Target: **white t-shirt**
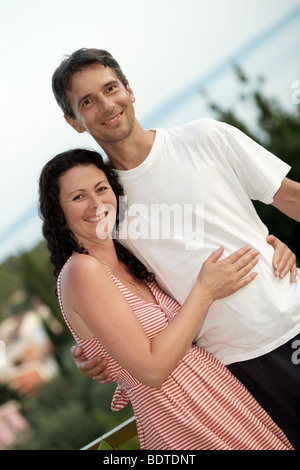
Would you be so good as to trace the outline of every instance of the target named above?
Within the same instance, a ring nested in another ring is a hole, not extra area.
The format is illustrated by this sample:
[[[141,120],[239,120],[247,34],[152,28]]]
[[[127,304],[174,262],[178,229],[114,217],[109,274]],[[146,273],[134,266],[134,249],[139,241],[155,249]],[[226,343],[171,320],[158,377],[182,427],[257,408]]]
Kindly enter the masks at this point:
[[[272,263],[274,249],[265,241],[269,231],[257,215],[251,199],[270,204],[290,167],[232,126],[209,119],[201,119],[173,129],[157,129],[153,146],[149,155],[139,166],[131,170],[117,172],[124,188],[128,206],[127,216],[120,228],[120,241],[134,253],[156,276],[157,280],[164,290],[182,304],[193,286],[202,264],[212,252],[223,244],[226,256],[246,244],[260,250],[260,260],[255,269],[260,273],[249,285],[229,297],[216,301],[209,310],[201,330],[196,336],[197,344],[207,349],[225,364],[250,359],[266,353],[285,343],[300,332],[300,276],[299,269],[296,282],[291,284],[288,275],[282,280],[275,278]]]

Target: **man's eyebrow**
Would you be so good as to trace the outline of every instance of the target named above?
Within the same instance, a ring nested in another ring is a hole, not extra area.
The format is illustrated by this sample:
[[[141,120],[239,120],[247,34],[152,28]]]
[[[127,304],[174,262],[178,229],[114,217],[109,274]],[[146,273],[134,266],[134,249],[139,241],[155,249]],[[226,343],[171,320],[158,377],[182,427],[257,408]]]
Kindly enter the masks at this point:
[[[112,85],[119,84],[118,80],[110,80],[110,81],[102,85],[102,89],[104,89]],[[94,93],[90,92],[79,98],[78,102],[78,106],[80,106],[83,101],[90,97],[90,96]]]

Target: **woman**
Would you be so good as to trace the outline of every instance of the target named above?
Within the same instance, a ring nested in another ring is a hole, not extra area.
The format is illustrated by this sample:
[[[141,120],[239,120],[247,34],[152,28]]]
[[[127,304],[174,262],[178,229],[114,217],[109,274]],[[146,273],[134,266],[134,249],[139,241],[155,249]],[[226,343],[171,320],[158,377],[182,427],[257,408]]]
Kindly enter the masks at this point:
[[[214,300],[227,296],[244,287],[254,279],[256,274],[252,270],[258,261],[258,253],[247,246],[220,261],[224,248],[220,248],[207,259],[200,271],[197,281],[185,303],[181,306],[162,292],[151,273],[112,237],[113,223],[118,212],[118,199],[122,191],[113,171],[97,153],[79,149],[60,154],[45,165],[40,178],[40,210],[44,220],[43,229],[58,280],[57,287],[62,314],[77,342],[83,349],[86,357],[91,358],[100,354],[108,360],[111,374],[118,385],[112,404],[114,410],[121,409],[130,400],[134,409],[141,448],[162,450],[203,449],[293,449],[286,437],[248,392],[219,361],[205,351],[192,344],[195,331],[199,330],[208,308]]]

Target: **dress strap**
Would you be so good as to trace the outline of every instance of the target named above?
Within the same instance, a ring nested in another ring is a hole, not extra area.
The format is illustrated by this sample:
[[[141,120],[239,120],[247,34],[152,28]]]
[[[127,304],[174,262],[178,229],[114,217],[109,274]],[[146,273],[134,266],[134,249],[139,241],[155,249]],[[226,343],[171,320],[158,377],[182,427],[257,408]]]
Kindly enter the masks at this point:
[[[59,304],[63,318],[75,339],[76,341],[80,341],[81,339],[76,333],[69,322],[66,316],[64,311],[61,293],[61,277],[64,270],[71,258],[70,256],[62,268],[58,276],[57,281],[57,292]]]

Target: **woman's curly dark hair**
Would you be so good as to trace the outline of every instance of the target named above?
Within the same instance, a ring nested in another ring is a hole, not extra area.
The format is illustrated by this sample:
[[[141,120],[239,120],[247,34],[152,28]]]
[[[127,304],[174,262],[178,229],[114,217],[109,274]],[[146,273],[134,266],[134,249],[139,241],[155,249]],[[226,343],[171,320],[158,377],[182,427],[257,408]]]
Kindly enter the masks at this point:
[[[60,188],[59,184],[60,178],[64,173],[75,166],[93,164],[105,173],[108,180],[115,194],[117,201],[117,218],[119,213],[119,197],[125,194],[111,163],[104,162],[100,154],[94,151],[83,149],[73,149],[57,155],[46,164],[41,172],[39,184],[40,217],[43,221],[42,230],[44,236],[47,242],[47,246],[50,253],[50,260],[54,267],[54,275],[57,277],[68,258],[75,252],[84,254],[88,254],[86,248],[78,241],[76,237],[67,227],[64,215],[60,205]],[[116,240],[113,239],[115,246],[118,258],[126,265],[129,270],[136,278],[141,279],[152,280],[154,277],[136,257]]]

